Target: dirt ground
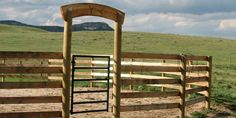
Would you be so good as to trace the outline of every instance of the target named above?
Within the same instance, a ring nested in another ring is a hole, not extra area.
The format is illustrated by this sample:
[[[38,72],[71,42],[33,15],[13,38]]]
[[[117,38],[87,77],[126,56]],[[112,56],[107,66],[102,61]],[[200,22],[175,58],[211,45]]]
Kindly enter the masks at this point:
[[[0,104],[0,112],[4,112],[35,111],[56,111],[61,110],[61,104],[57,103],[51,103],[49,104],[12,104],[4,105]],[[52,96],[61,95],[61,89],[46,89],[48,90],[42,89],[21,89],[17,90],[15,89],[13,90],[0,90],[0,97],[7,97],[13,96],[11,97],[22,96]],[[148,111],[130,112],[122,112],[121,115],[122,118],[174,118],[178,117],[179,111],[178,109],[169,109],[167,110],[152,110]],[[132,99],[122,99],[121,101],[121,105],[132,105],[162,103],[172,103],[177,102],[180,100],[176,97],[172,97],[168,98],[154,98]],[[71,118],[110,118],[112,117],[111,108],[111,100],[110,98],[109,107],[109,112],[99,112],[89,113],[77,114],[71,115]],[[74,96],[75,101],[79,101],[100,100],[105,100],[106,98],[106,94],[104,93],[93,93],[91,94],[78,94],[74,95]],[[77,111],[82,110],[103,109],[106,107],[106,103],[98,103],[100,104],[78,105],[74,105],[74,110]],[[205,103],[199,103],[186,108],[188,117],[190,113],[194,111],[199,111],[203,108],[204,104]],[[231,111],[227,111],[227,109],[222,106],[222,108],[218,109],[217,113],[218,112],[229,112]],[[91,90],[91,88],[76,88],[76,90]],[[217,116],[213,113],[214,114],[210,114],[210,117],[214,117]],[[101,89],[103,88],[96,88],[96,90]],[[111,99],[111,94],[110,96]],[[111,93],[111,89],[110,92]]]

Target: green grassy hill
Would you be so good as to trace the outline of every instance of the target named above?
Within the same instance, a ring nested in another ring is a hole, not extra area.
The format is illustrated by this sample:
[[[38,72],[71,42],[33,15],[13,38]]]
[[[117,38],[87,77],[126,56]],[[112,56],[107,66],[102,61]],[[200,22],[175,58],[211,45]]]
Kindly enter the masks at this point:
[[[220,38],[201,37],[193,36],[188,36],[168,34],[151,33],[131,32],[123,32],[123,51],[141,52],[160,53],[180,53],[198,55],[209,55],[213,56],[213,99],[218,103],[223,103],[233,109],[236,109],[236,40],[228,40]],[[5,51],[62,51],[63,33],[53,33],[31,28],[1,25],[0,26],[0,51]],[[106,32],[101,31],[97,32],[73,32],[72,49],[73,53],[79,53],[102,54],[112,54],[113,50],[113,32]]]

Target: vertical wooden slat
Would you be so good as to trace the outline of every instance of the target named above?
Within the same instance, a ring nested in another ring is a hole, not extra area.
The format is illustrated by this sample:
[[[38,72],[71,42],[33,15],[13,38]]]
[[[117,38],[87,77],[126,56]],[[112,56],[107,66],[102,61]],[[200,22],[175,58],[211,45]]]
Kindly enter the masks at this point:
[[[94,77],[92,74],[93,73],[93,69],[90,70],[90,76],[92,80]],[[90,67],[91,67],[95,66],[93,64],[93,60],[95,59],[91,58],[90,62],[91,60]],[[94,85],[94,83],[92,82],[90,82],[90,87],[93,87]]]
[[[122,90],[120,90],[121,69],[121,46],[122,42],[121,40],[122,26],[121,19],[119,14],[117,14],[118,20],[118,22],[115,22],[115,27],[114,25],[115,30],[114,35],[114,65],[113,70],[114,68],[113,86],[113,107],[112,105],[113,111],[113,117],[116,118],[120,118],[120,91]]]
[[[182,66],[181,75],[181,79],[180,94],[180,118],[185,118],[185,96],[186,84],[185,80],[186,80],[187,63],[186,57],[183,55],[181,57]]]
[[[133,90],[133,85],[131,85],[133,84],[129,85],[129,89],[132,90]],[[130,73],[130,79],[132,79],[131,75],[133,74],[133,71],[130,71],[129,75]],[[131,63],[135,60],[134,59],[130,59],[130,63],[133,64]]]
[[[165,89],[167,89],[163,86],[161,86],[161,91],[164,92],[165,92]],[[162,77],[166,76],[165,75],[165,73],[162,73]],[[166,60],[163,59],[163,63],[166,63]]]
[[[209,67],[208,76],[210,77],[206,80],[208,81],[207,84],[206,100],[206,104],[205,107],[209,109],[210,109],[211,97],[211,84],[212,70],[212,56],[210,56],[209,55],[207,64]]]
[[[2,82],[5,82],[5,77],[4,73],[1,73],[2,78],[1,76],[2,79]],[[5,64],[4,65],[6,64],[6,60],[4,58],[2,61],[1,59],[1,64]]]
[[[72,9],[70,8],[68,8],[67,11],[66,21],[64,21],[64,33],[63,50],[63,81],[63,86],[62,93],[63,91],[62,101],[62,117],[65,118],[69,118],[70,116],[69,110],[70,98],[70,79],[71,65],[70,60],[71,62],[71,37],[72,17]]]

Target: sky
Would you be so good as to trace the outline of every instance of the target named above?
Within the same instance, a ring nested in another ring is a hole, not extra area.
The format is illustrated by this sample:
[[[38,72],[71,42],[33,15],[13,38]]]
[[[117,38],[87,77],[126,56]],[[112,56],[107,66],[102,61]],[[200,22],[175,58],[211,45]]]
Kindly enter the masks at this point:
[[[63,21],[60,14],[60,6],[65,4],[76,3],[89,2],[103,4],[116,8],[126,13],[123,29],[127,31],[154,32],[180,34],[189,35],[206,36],[223,37],[227,38],[236,39],[236,0],[0,0],[0,20],[16,20],[24,23],[36,25],[56,25],[63,26]],[[81,17],[73,20],[74,24],[86,22],[90,21],[93,22],[99,21],[108,23],[111,26],[113,26],[113,22],[102,18],[94,17]]]

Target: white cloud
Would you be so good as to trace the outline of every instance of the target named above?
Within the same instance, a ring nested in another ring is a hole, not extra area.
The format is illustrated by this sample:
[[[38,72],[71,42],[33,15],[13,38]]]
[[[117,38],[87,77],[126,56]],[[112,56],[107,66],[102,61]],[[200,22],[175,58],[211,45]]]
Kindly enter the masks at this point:
[[[194,22],[184,21],[179,21],[181,22],[176,22],[175,25],[177,27],[181,27],[194,26],[196,24]]]
[[[224,30],[231,28],[236,28],[236,19],[228,19],[220,21],[219,25],[219,29]]]
[[[219,0],[206,0],[202,1],[198,0],[134,0],[120,0],[116,1],[112,0],[81,0],[78,2],[91,2],[103,4],[114,7],[123,11],[126,13],[125,21],[124,26],[124,30],[135,31],[155,32],[174,33],[182,34],[201,35],[219,36],[232,37],[236,37],[236,10],[235,3],[236,5],[236,0],[229,0],[225,1]],[[79,1],[77,0],[11,0],[0,0],[0,20],[7,20],[7,19],[20,21],[25,23],[37,25],[63,25],[63,21],[60,16],[60,6],[65,4],[76,3]],[[102,18],[94,17],[81,17],[73,20],[74,24],[85,22],[106,22],[113,27],[113,22]]]

